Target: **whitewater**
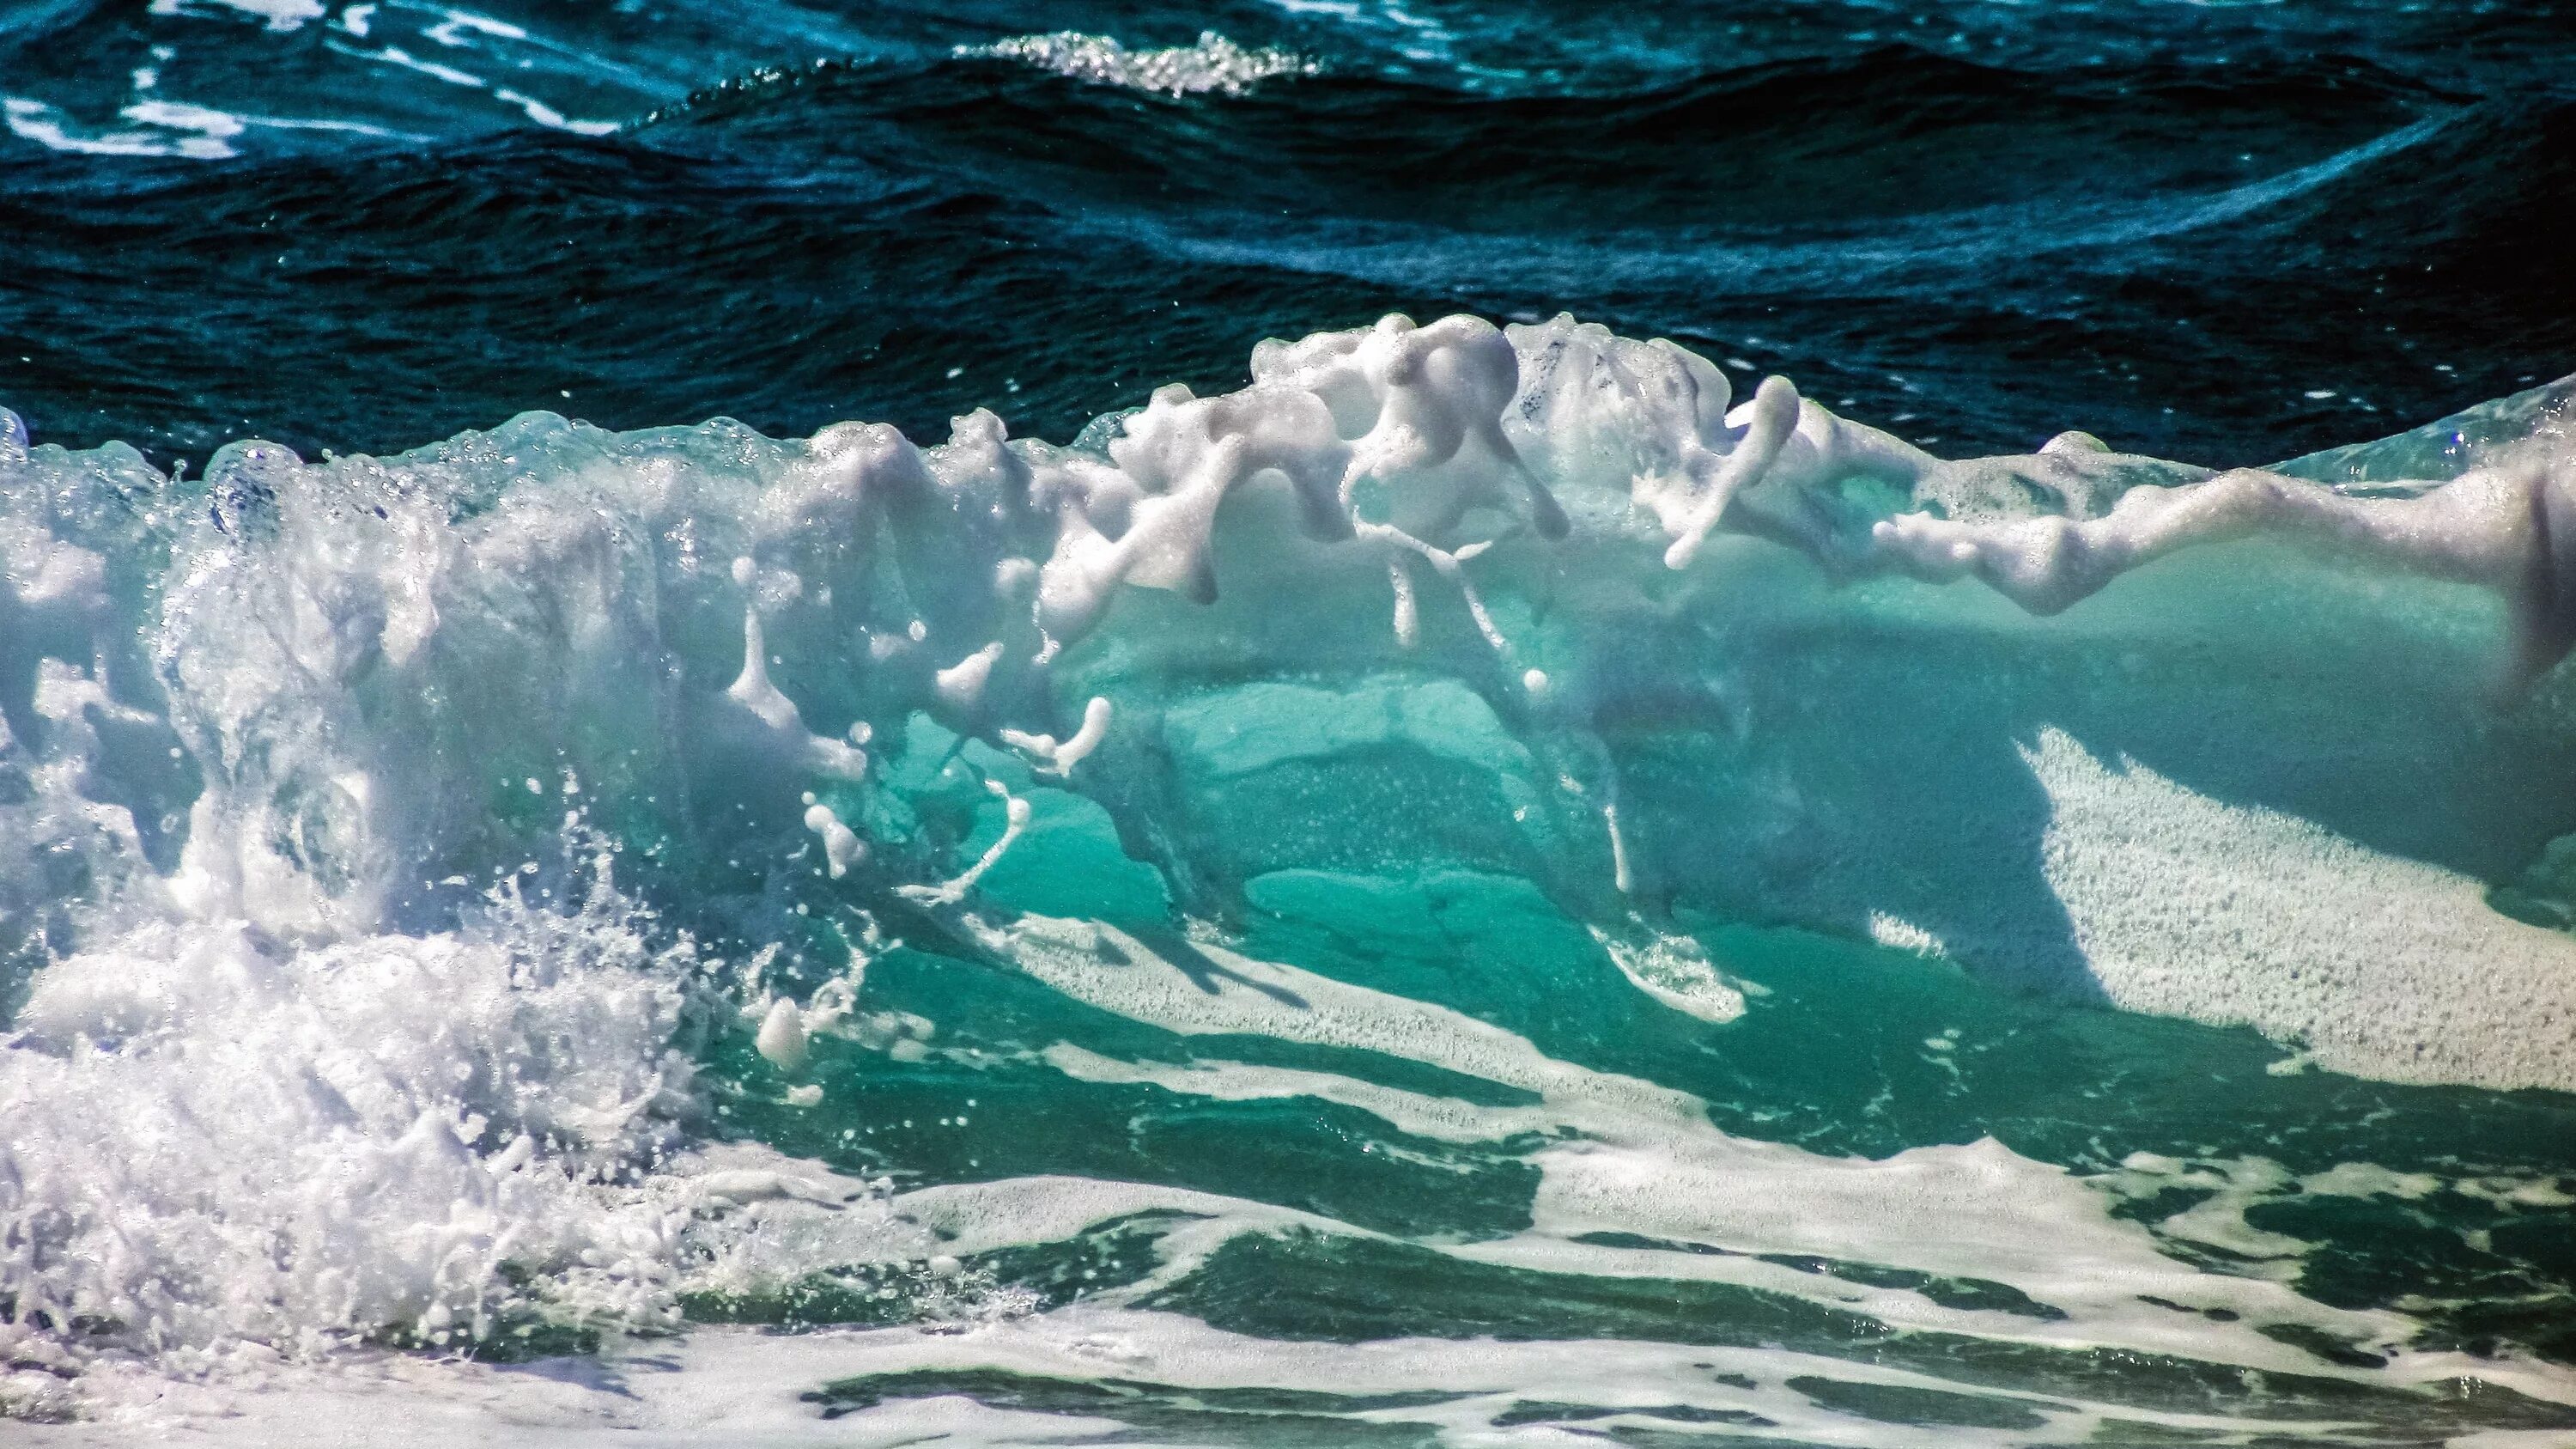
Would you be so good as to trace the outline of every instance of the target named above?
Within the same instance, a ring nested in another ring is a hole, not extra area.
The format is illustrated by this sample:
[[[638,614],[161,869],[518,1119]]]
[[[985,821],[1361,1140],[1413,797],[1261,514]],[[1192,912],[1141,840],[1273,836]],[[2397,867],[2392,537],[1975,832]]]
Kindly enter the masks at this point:
[[[618,434],[543,412],[388,458],[229,444],[192,477],[119,446],[0,448],[0,924],[14,992],[0,1064],[0,1397],[24,1442],[690,1442],[713,1416],[744,1442],[1544,1443],[1677,1432],[1816,1444],[2093,1442],[2567,1443],[2576,1376],[2459,1311],[2475,1292],[2354,1293],[2331,1269],[2394,1216],[2546,1282],[2572,1186],[2561,1135],[2576,1074],[2569,702],[2573,385],[2541,387],[2387,440],[2223,473],[2059,436],[2032,455],[1946,459],[1669,342],[1455,316],[1261,343],[1240,392],[1168,387],[1052,446],[973,411],[932,447],[864,422],[778,440],[729,421]],[[2000,1138],[1911,1105],[2038,1095]],[[2427,1143],[2468,1092],[2496,1103],[2483,1128]],[[2131,1098],[2071,1136],[2044,1123],[2106,1094]],[[2212,1072],[2212,1088],[2159,1090],[2157,1057]]]

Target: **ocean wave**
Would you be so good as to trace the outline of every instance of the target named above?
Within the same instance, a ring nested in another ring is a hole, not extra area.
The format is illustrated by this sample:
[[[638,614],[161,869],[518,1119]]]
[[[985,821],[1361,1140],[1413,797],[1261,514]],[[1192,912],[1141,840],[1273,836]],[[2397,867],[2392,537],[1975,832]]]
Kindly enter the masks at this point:
[[[1620,1042],[1758,1042],[1797,952],[1854,953],[1831,1013],[1952,968],[2089,1002],[2269,1033],[2251,1076],[2573,1089],[2571,964],[2566,856],[2565,559],[2528,521],[2569,507],[2568,383],[2365,452],[2224,473],[2113,452],[2071,433],[2033,455],[1945,461],[1765,378],[1746,398],[1705,358],[1565,320],[1502,329],[1462,316],[1262,343],[1246,390],[1203,398],[1173,385],[1056,447],[968,413],[936,447],[857,422],[782,441],[727,422],[616,435],[543,413],[388,459],[232,445],[189,480],[116,445],[79,454],[0,432],[0,950],[15,999],[0,1074],[14,1129],[0,1151],[8,1411],[116,1416],[283,1368],[416,1345],[506,1356],[721,1321],[985,1325],[1044,1372],[1057,1335],[1109,1323],[1174,1344],[1332,1339],[1223,1285],[1282,1271],[1326,1296],[1398,1272],[1505,1297],[1667,1279],[1680,1300],[1776,1323],[1698,1409],[1816,1426],[1865,1421],[1873,1393],[1960,1394],[2025,1429],[2207,1410],[2083,1371],[2105,1345],[2265,1382],[2262,1414],[2348,1422],[2424,1413],[2423,1385],[2486,1379],[2463,1423],[2547,1423],[2576,1382],[2514,1352],[2463,1354],[2424,1306],[2339,1307],[2287,1285],[2312,1247],[2244,1217],[2294,1199],[2555,1201],[2504,1136],[2497,1161],[2388,1169],[2340,1142],[2319,1162],[2129,1151],[2079,1172],[1979,1135],[1851,1153],[1879,1130],[1795,1095],[1746,1103],[1597,1064],[1549,1021],[1615,1009]],[[1116,1153],[1119,1131],[1048,1130],[997,1179],[970,1156],[928,1182],[842,1176],[730,1135],[855,1164],[927,1107],[850,1116],[853,1072],[965,1072],[944,1140],[1005,1090],[1143,1123],[1134,1092],[1248,1115],[1229,1152],[1158,1157],[1149,1182],[1042,1169],[1048,1152]],[[1283,1102],[1324,1103],[1390,1172],[1442,1174],[1431,1198],[1324,1184],[1299,1208],[1202,1185],[1236,1152],[1301,1151]],[[1520,1006],[1475,1012],[1294,963],[1354,928],[1378,950],[1468,951]],[[948,1362],[892,1328],[841,1407],[873,1415]],[[1988,1045],[1957,1023],[1908,1043],[1910,1070],[1966,1086]],[[1684,1331],[1569,1305],[1565,1341]],[[1433,1326],[1383,1303],[1336,1321],[1398,1338]],[[1450,1415],[1464,1429],[1525,1412],[1497,1398]],[[1963,1372],[1960,1342],[2016,1356]],[[2479,884],[2518,869],[2506,915]]]
[[[2554,1443],[2576,1428],[2576,511],[2576,312],[2558,221],[2576,202],[2566,27],[2531,7],[2307,6],[1843,0],[1637,13],[1544,0],[1214,0],[1197,8],[483,0],[36,0],[0,14],[1,234],[0,716],[0,1439],[82,1449],[180,1433],[218,1444],[1179,1443],[1961,1442]]]
[[[1335,608],[1391,614],[1382,649],[1438,651],[1538,759],[1583,744],[1624,710],[1625,671],[1568,621],[1533,631],[1486,591],[1523,589],[1517,571],[1565,539],[1654,558],[1680,578],[1738,534],[1784,546],[1833,578],[1975,579],[2034,614],[2057,615],[2155,562],[2250,537],[2302,541],[2430,589],[2482,590],[2510,629],[2493,669],[2547,672],[2576,633],[2559,608],[2561,562],[2517,522],[2564,491],[2553,411],[2539,410],[2532,441],[2459,473],[2349,495],[2280,470],[2221,473],[2119,454],[2072,434],[2030,457],[1948,461],[1834,414],[1776,377],[1738,404],[1723,372],[1688,351],[1559,322],[1500,330],[1464,317],[1263,344],[1249,391],[1203,399],[1176,385],[1091,429],[1074,449],[1011,440],[992,413],[969,414],[948,444],[922,451],[890,429],[848,424],[784,445],[729,428],[616,437],[542,415],[385,464],[362,458],[307,465],[269,444],[233,445],[191,489],[148,472],[114,487],[206,502],[201,522],[173,511],[155,548],[183,548],[188,595],[149,593],[174,629],[288,606],[304,564],[241,573],[241,550],[324,549],[353,611],[311,642],[342,667],[453,668],[432,645],[473,619],[555,606],[519,566],[542,555],[596,571],[596,628],[631,634],[640,660],[662,626],[631,601],[685,587],[705,610],[739,595],[751,640],[727,694],[708,699],[651,685],[688,724],[651,745],[681,774],[703,750],[776,754],[776,768],[863,780],[867,751],[808,730],[766,658],[781,630],[858,628],[876,664],[807,706],[892,731],[908,708],[1014,742],[1064,774],[1101,745],[1106,706],[1077,733],[1056,720],[1058,667],[1137,589],[1215,600],[1226,556],[1276,551],[1332,583]],[[490,758],[499,745],[469,734],[444,743],[352,724],[350,758],[207,793],[195,824],[157,829],[201,844],[300,836],[304,793],[345,775],[411,801],[360,810],[321,878],[263,846],[217,873],[225,908],[286,933],[363,928],[444,898],[405,872],[449,858],[438,821],[480,786],[421,774],[398,757]],[[1607,903],[1645,887],[1622,804],[1610,774],[1541,812],[1552,823],[1530,841],[1561,890]],[[106,568],[95,551],[29,520],[27,580],[15,611],[73,639],[131,608],[68,583]],[[917,543],[962,580],[916,595],[906,618],[848,616],[880,562],[859,540],[878,515],[924,518]],[[235,696],[249,677],[310,678],[315,661],[247,669],[226,626],[160,643],[182,694]],[[72,455],[29,453],[24,484],[79,497],[135,476],[132,454]],[[682,519],[730,553],[648,565],[631,551]],[[2410,1076],[2424,1064],[2356,1042],[2341,1064]],[[567,659],[561,669],[615,690],[623,669]],[[988,520],[947,538],[928,518],[961,507]],[[2335,1029],[2304,1016],[2271,1024],[2325,1046]],[[330,686],[292,708],[329,716],[352,706]],[[567,739],[587,731],[569,699],[545,706]],[[1248,565],[1255,599],[1288,584],[1273,565]],[[539,591],[521,604],[482,595],[484,577]],[[353,496],[386,518],[343,536]],[[573,521],[591,507],[634,521],[603,531]],[[555,481],[513,483],[539,457]],[[623,770],[585,749],[576,771]],[[2576,1081],[2562,1062],[2532,1080]]]

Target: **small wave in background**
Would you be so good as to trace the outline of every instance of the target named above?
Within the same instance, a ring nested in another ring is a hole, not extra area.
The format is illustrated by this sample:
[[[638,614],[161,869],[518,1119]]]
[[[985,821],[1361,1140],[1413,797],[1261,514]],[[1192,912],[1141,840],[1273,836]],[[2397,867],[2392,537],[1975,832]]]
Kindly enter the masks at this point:
[[[991,403],[1024,433],[1057,437],[1173,378],[1220,389],[1241,381],[1241,338],[1465,309],[1504,319],[1576,314],[1794,375],[1861,416],[1965,447],[2027,448],[2077,417],[2126,447],[2217,462],[2254,462],[2439,414],[2546,379],[2576,310],[2547,234],[2572,204],[2564,24],[2542,7],[2096,5],[2037,17],[2005,5],[1711,7],[1645,24],[1587,6],[1227,5],[1177,18],[1059,7],[329,5],[178,0],[157,6],[47,3],[0,24],[12,257],[0,391],[42,436],[77,445],[121,438],[166,461],[258,433],[303,449],[387,450],[498,421],[544,399],[618,428],[727,415],[781,435],[866,416],[932,435],[952,412]]]

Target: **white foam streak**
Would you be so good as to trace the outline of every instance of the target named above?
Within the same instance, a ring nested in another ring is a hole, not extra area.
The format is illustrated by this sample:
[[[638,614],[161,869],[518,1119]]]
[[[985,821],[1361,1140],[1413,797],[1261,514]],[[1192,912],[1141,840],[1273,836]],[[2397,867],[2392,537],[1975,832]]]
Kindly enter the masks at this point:
[[[482,76],[449,64],[420,58],[402,47],[389,44],[370,51],[346,51],[360,58],[406,70],[462,88],[488,91],[495,99],[516,108],[530,120],[547,128],[588,136],[601,136],[616,133],[622,127],[616,122],[572,118],[544,102],[506,86],[497,86]],[[363,35],[364,31],[352,31],[352,35]]]
[[[323,18],[327,12],[320,0],[153,0],[148,10],[154,15],[183,15],[195,4],[207,4],[264,19],[272,31],[291,31],[297,29],[306,21]]]
[[[1888,1424],[1835,1407],[1806,1391],[1819,1384],[1955,1393],[1957,1386],[1924,1374],[1787,1351],[1621,1341],[1521,1342],[1400,1338],[1361,1344],[1283,1342],[1222,1331],[1181,1315],[1079,1306],[957,1333],[899,1329],[786,1336],[704,1329],[680,1344],[587,1370],[565,1363],[539,1375],[470,1365],[379,1364],[370,1374],[288,1375],[195,1432],[204,1443],[279,1449],[472,1444],[580,1449],[695,1449],[714,1423],[733,1441],[763,1445],[891,1448],[933,1441],[979,1449],[1021,1446],[1180,1442],[1110,1394],[1085,1413],[994,1408],[959,1394],[895,1396],[826,1418],[802,1398],[818,1385],[861,1376],[1001,1373],[1060,1383],[1110,1378],[1155,1387],[1186,1403],[1196,1391],[1267,1389],[1345,1403],[1354,1433],[1412,1424],[1441,1443],[1550,1446],[1594,1443],[1604,1430],[1685,1433],[1732,1419],[1800,1444],[1875,1449],[1890,1442]],[[2317,1436],[2345,1426],[2306,1420],[2143,1409],[2004,1390],[1984,1394],[1994,1410],[2027,1413],[2035,1428],[1941,1426],[1939,1443],[1969,1449],[2100,1442],[2143,1427],[2176,1440]],[[26,1432],[38,1449],[118,1443],[93,1429],[34,1427]],[[1509,1416],[1531,1404],[1561,1406],[1584,1434]],[[2472,1442],[2520,1448],[2510,1437]]]
[[[1015,60],[1079,80],[1177,96],[1213,93],[1237,96],[1262,80],[1285,75],[1316,74],[1316,64],[1284,49],[1246,49],[1211,30],[1190,46],[1130,51],[1114,38],[1068,31],[1011,38],[983,46],[960,46],[956,54]]]
[[[1187,1067],[1117,1062],[1069,1045],[1049,1049],[1048,1062],[1085,1081],[1135,1080],[1224,1100],[1303,1095],[1347,1104],[1435,1141],[1550,1139],[1528,1159],[1542,1171],[1529,1232],[1498,1240],[1440,1248],[1454,1257],[1539,1271],[1720,1281],[1862,1309],[1895,1326],[1948,1331],[2074,1349],[2106,1344],[2285,1372],[2345,1373],[2253,1330],[2264,1324],[2293,1324],[2363,1344],[2391,1359],[2386,1377],[2423,1384],[2466,1372],[2498,1376],[2540,1396],[2576,1402],[2576,1379],[2535,1365],[2502,1365],[2457,1354],[2408,1351],[2414,1326],[2399,1314],[2329,1309],[2269,1281],[2201,1272],[2162,1254],[2147,1229],[2109,1217],[2103,1193],[2060,1169],[2018,1157],[1994,1141],[1911,1149],[1881,1161],[1826,1157],[1716,1131],[1695,1099],[1673,1090],[1547,1058],[1521,1037],[1443,1008],[1240,955],[1209,939],[1192,943],[1215,969],[1187,973],[1127,933],[1091,923],[1025,918],[1014,930],[987,932],[987,943],[1054,988],[1097,1007],[1184,1034],[1241,1034],[1389,1054],[1538,1094],[1538,1106],[1489,1108],[1356,1082],[1323,1082],[1308,1072],[1203,1061]],[[1786,1269],[1751,1255],[1810,1255],[2004,1283],[2068,1315],[2058,1321],[1944,1307],[1913,1295]],[[1601,1246],[1578,1240],[1604,1232],[1719,1249],[1723,1255]],[[2249,1321],[2227,1324],[2148,1303],[2152,1297]],[[1230,1232],[1266,1226],[1257,1215]]]
[[[333,132],[387,139],[403,138],[401,133],[358,122],[256,115],[167,100],[139,101],[121,108],[119,117],[151,130],[87,131],[48,104],[23,97],[0,98],[0,114],[12,133],[53,150],[75,154],[133,156],[174,156],[200,160],[223,160],[239,154],[233,143],[252,130]],[[145,72],[137,72],[137,90],[153,88]]]
[[[0,97],[0,116],[13,134],[52,150],[74,154],[126,156],[178,156],[204,160],[224,159],[237,153],[222,137],[239,133],[241,126],[234,118],[199,108],[153,103],[128,107],[126,117],[155,125],[157,129],[83,133],[53,107],[26,97]],[[202,123],[220,115],[222,120],[212,125]],[[171,130],[196,133],[172,136]],[[188,121],[176,121],[184,112]]]

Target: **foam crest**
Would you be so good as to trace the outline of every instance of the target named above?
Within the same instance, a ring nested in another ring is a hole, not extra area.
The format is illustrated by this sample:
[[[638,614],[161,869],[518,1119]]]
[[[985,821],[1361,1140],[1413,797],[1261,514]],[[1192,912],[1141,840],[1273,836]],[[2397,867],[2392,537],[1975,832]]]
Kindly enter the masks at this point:
[[[1319,71],[1317,64],[1283,48],[1246,48],[1213,31],[1204,32],[1193,45],[1131,51],[1114,38],[1069,31],[1009,38],[984,46],[960,46],[956,54],[1014,60],[1079,80],[1177,96],[1213,93],[1238,96],[1261,81],[1282,75],[1312,75]]]
[[[1976,575],[2028,610],[2055,611],[2168,553],[2253,534],[2321,547],[2338,563],[2467,584],[2508,602],[2527,674],[2564,647],[2560,545],[2572,454],[2544,408],[2524,441],[2465,459],[2459,477],[2352,490],[2265,471],[2221,474],[2114,453],[2072,434],[2029,457],[1942,461],[1767,379],[1743,402],[1718,368],[1669,342],[1634,342],[1567,319],[1504,330],[1457,316],[1262,344],[1245,391],[1203,399],[1175,385],[1063,447],[1013,439],[991,413],[971,413],[928,450],[879,425],[842,424],[797,443],[725,426],[613,436],[540,414],[399,458],[305,462],[268,443],[231,446],[187,489],[126,457],[28,454],[7,520],[16,698],[98,699],[9,717],[20,751],[55,760],[64,820],[88,810],[132,848],[88,847],[94,876],[162,880],[182,908],[310,941],[439,919],[552,825],[535,800],[583,787],[690,853],[807,820],[842,875],[931,875],[943,863],[870,824],[869,739],[921,714],[1070,777],[1119,770],[1108,695],[1057,696],[1067,661],[1140,591],[1215,602],[1221,557],[1254,591],[1209,629],[1375,614],[1396,658],[1459,679],[1512,744],[1516,821],[1568,891],[1631,897],[1663,887],[1652,799],[1622,799],[1623,767],[1599,730],[1622,664],[1599,647],[1648,581],[1636,553],[1694,581],[1745,568],[1744,534],[1803,553],[1831,577]],[[1560,548],[1602,560],[1544,625],[1530,573]],[[123,535],[80,541],[56,525],[123,511]],[[113,599],[103,582],[110,561],[132,581]],[[149,765],[175,743],[183,770]]]

